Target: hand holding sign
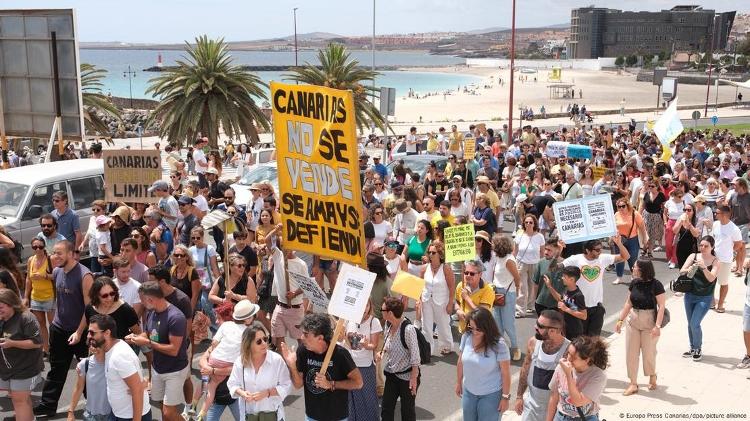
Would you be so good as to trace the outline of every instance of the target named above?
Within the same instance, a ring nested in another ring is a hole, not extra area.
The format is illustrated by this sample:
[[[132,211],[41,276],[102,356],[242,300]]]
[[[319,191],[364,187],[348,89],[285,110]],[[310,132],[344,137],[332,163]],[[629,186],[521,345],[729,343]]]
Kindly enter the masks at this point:
[[[396,276],[392,285],[391,291],[416,300],[421,300],[421,295],[425,285],[425,280],[404,271],[399,271]]]

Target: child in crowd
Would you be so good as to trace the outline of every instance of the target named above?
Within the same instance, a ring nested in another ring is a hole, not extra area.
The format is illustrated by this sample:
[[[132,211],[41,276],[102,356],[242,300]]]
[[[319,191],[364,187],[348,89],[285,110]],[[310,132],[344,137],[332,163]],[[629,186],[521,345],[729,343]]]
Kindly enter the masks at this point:
[[[579,268],[574,266],[566,266],[562,272],[562,279],[566,289],[563,295],[559,294],[552,286],[550,279],[545,274],[544,279],[551,294],[558,302],[558,310],[563,313],[565,321],[565,337],[571,340],[579,336],[583,333],[583,327],[582,320],[587,320],[587,311],[584,296],[578,287],[576,283],[581,274]]]

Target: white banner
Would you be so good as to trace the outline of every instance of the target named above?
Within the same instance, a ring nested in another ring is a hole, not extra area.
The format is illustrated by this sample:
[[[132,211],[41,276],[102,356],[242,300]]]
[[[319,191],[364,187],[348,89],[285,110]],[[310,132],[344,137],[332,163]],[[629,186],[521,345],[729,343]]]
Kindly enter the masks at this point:
[[[373,285],[376,274],[346,263],[342,264],[330,302],[328,306],[328,313],[345,320],[358,322],[362,319]]]
[[[559,238],[566,243],[575,243],[595,239],[615,236],[616,230],[613,208],[610,195],[594,195],[586,198],[553,203],[553,211]]]
[[[289,271],[289,276],[295,281],[302,291],[306,298],[310,300],[314,305],[322,309],[326,309],[329,304],[329,299],[321,289],[315,280],[305,274],[300,274]]]

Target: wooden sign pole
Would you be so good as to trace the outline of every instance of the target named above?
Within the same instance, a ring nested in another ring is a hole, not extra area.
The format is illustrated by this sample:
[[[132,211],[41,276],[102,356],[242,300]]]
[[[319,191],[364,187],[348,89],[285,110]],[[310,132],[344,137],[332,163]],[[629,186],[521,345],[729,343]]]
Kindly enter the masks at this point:
[[[334,350],[337,343],[337,340],[341,333],[344,329],[346,321],[342,319],[339,319],[334,330],[333,337],[332,337],[321,367],[320,373],[325,377],[329,363],[332,358],[332,354]]]
[[[229,279],[229,243],[228,238],[229,222],[229,218],[223,222],[224,228],[224,260],[223,264],[224,268],[224,279],[225,285],[228,285]]]

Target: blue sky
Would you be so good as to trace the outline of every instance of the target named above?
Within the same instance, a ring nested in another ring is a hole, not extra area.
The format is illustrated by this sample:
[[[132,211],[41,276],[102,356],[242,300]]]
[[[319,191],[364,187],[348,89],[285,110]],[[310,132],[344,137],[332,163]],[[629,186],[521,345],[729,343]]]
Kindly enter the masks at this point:
[[[364,0],[103,0],[2,0],[2,8],[76,8],[79,36],[80,41],[109,41],[179,43],[204,33],[214,37],[222,36],[229,41],[237,41],[285,36],[293,33],[292,8],[298,7],[298,33],[327,32],[345,35],[369,35],[372,31],[372,0]],[[492,27],[511,27],[510,0],[377,0],[376,33],[391,33],[427,32],[437,30],[462,31]],[[569,22],[570,8],[583,6],[584,2],[569,0],[518,0],[517,23],[520,27],[541,26]],[[748,12],[750,3],[737,0],[714,0],[710,2],[696,2],[653,0],[646,2],[606,0],[596,2],[595,6],[637,10],[654,10],[667,9],[677,4],[696,3],[721,11],[736,10]]]

